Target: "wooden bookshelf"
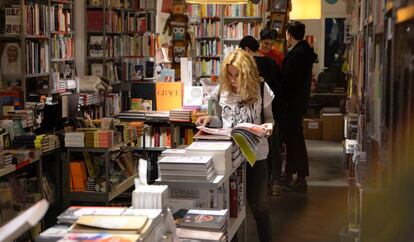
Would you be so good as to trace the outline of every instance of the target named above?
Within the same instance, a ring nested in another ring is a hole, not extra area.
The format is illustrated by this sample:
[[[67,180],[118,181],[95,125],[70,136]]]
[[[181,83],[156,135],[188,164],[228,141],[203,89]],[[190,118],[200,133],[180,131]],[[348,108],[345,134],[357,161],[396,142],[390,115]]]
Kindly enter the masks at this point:
[[[56,90],[57,86],[62,87],[66,86],[63,78],[63,72],[72,74],[64,78],[74,79],[75,71],[74,51],[73,10],[73,1],[63,0],[56,0],[34,1],[27,2],[22,0],[5,0],[0,4],[0,8],[13,9],[19,13],[13,16],[19,20],[20,33],[12,32],[6,28],[4,21],[0,29],[0,51],[2,52],[7,43],[15,43],[19,45],[20,57],[19,64],[22,68],[16,76],[21,80],[20,89],[22,94],[23,106],[29,96],[38,95],[43,95],[50,96],[55,93],[66,92],[62,88],[58,91]],[[4,81],[8,82],[7,75],[1,75],[6,77]],[[62,78],[57,80],[57,75]]]

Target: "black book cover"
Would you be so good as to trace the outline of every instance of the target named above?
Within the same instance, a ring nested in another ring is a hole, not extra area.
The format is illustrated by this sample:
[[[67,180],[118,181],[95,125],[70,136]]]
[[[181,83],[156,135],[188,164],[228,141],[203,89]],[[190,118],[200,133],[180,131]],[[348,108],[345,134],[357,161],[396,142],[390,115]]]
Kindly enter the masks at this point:
[[[140,98],[144,100],[152,100],[152,110],[156,110],[156,83],[152,82],[138,82],[136,83],[132,83],[131,86],[131,98]]]

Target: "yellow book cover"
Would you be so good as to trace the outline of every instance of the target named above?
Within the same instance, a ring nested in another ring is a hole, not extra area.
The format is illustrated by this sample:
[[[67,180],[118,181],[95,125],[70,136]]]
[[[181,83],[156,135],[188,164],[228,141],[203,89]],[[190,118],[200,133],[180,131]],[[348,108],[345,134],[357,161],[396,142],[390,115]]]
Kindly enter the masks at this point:
[[[157,82],[156,85],[156,107],[157,111],[168,111],[172,109],[182,108],[182,83],[180,82]]]
[[[148,219],[146,216],[127,216],[107,215],[103,216],[95,215],[85,215],[87,216],[82,216],[76,221],[75,225],[81,225],[89,227],[102,229],[109,230],[132,230],[137,232],[135,233],[140,233],[140,231],[144,229]]]

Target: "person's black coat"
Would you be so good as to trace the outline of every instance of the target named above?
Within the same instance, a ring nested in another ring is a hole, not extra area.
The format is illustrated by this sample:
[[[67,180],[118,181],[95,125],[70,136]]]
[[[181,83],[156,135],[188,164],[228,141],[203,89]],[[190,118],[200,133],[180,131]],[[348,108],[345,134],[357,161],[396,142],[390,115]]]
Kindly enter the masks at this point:
[[[268,57],[264,56],[255,56],[254,58],[260,75],[272,90],[275,96],[272,103],[272,109],[274,117],[277,121],[279,119],[281,107],[283,102],[282,99],[282,80],[281,71],[279,65],[272,59]]]
[[[306,41],[303,40],[297,43],[286,55],[282,63],[282,94],[286,103],[286,114],[291,117],[303,116],[307,111],[310,94],[311,81],[312,77],[312,66],[317,57],[313,50]]]

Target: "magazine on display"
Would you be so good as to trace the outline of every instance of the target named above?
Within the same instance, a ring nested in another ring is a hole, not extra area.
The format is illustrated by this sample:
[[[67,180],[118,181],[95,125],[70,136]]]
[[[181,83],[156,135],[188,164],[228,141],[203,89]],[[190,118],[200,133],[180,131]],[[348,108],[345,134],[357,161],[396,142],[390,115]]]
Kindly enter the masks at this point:
[[[259,125],[248,123],[242,123],[233,128],[211,128],[203,126],[196,127],[202,132],[209,135],[202,135],[207,137],[211,135],[218,139],[229,138],[231,137],[239,147],[243,154],[249,162],[252,167],[256,161],[256,156],[255,151],[257,146],[260,141],[260,138],[265,137],[266,133],[265,128]]]

